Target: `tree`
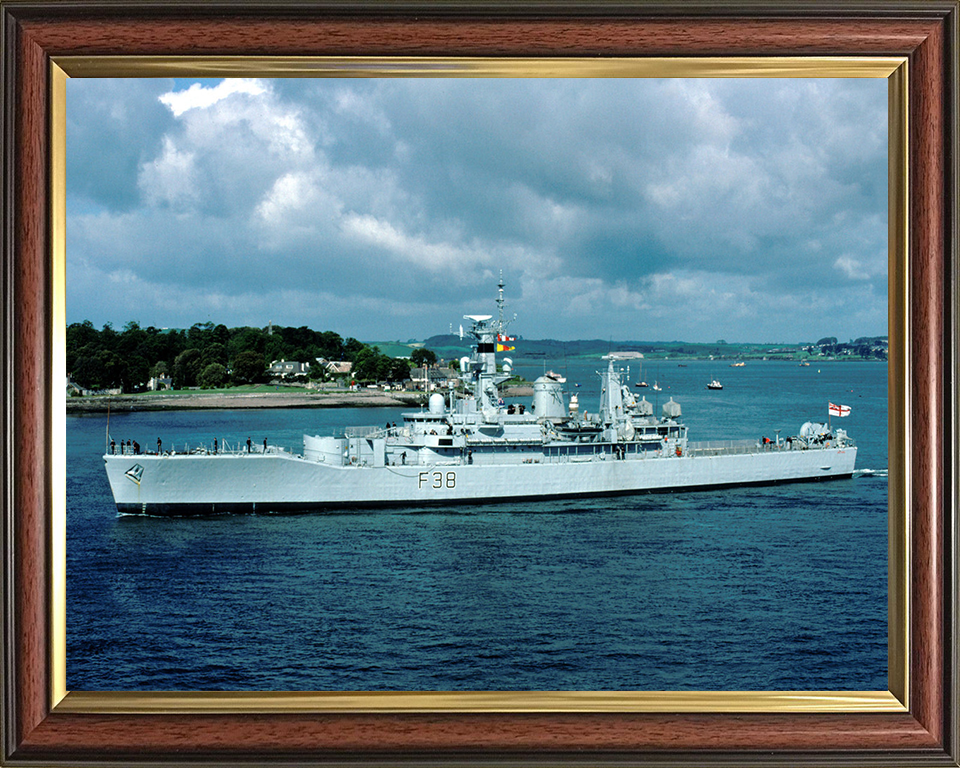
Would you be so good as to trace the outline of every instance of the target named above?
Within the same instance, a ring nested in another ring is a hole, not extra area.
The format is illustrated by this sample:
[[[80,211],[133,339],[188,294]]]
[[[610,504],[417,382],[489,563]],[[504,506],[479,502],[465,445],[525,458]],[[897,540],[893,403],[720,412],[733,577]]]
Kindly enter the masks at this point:
[[[239,383],[251,383],[256,381],[262,377],[266,369],[264,358],[257,351],[250,350],[239,353],[234,360],[232,373],[233,379]]]
[[[125,393],[139,391],[145,388],[149,378],[149,363],[142,355],[135,354],[128,357],[120,366],[120,383]]]
[[[210,363],[201,373],[199,379],[200,386],[205,389],[222,388],[225,384],[227,380],[227,370],[225,366],[219,363]]]
[[[264,348],[264,359],[268,361],[287,359],[285,352],[285,346],[282,338],[277,334],[266,337]]]
[[[67,352],[68,356],[82,347],[91,344],[97,344],[99,341],[99,333],[93,325],[91,321],[86,320],[82,323],[72,323],[67,327],[66,338]]]
[[[114,388],[123,386],[123,382],[122,378],[125,370],[125,363],[115,352],[108,350],[102,350],[99,355],[103,365],[104,375],[103,379],[101,383],[101,388]]]
[[[355,379],[362,381],[376,381],[386,378],[390,364],[390,358],[382,355],[377,347],[365,347],[357,353],[353,368],[353,375]]]
[[[344,354],[342,338],[336,333],[331,331],[327,331],[317,334],[317,345],[319,349],[319,355],[328,359],[337,361],[342,359]]]
[[[250,351],[254,351],[261,354],[264,352],[267,335],[259,328],[246,327],[244,328],[235,329],[227,346],[230,358],[234,359],[243,352]]]
[[[230,336],[229,330],[224,324],[219,324],[213,329],[212,338],[213,342],[226,346],[228,344]]]
[[[173,385],[175,389],[194,386],[197,384],[197,380],[201,371],[201,353],[199,349],[194,348],[190,348],[179,354],[174,361],[173,370]]]
[[[93,344],[87,344],[75,354],[71,367],[72,380],[79,386],[86,389],[103,389],[106,376],[106,367],[102,356]]]
[[[411,356],[411,360],[415,367],[421,367],[433,365],[437,363],[437,355],[431,350],[424,348],[419,348],[414,350]]]
[[[410,379],[410,367],[407,361],[402,359],[393,359],[390,365],[387,376],[387,380],[394,382],[403,382]]]
[[[213,342],[204,347],[201,352],[202,368],[205,368],[213,363],[219,363],[225,366],[228,361],[227,349],[224,345],[217,342]]]
[[[343,355],[346,360],[355,361],[358,353],[367,347],[363,343],[354,338],[350,337],[344,342],[343,349]]]
[[[208,321],[204,323],[196,323],[187,331],[187,335],[189,346],[201,349],[213,341],[213,335],[214,327],[213,323]]]

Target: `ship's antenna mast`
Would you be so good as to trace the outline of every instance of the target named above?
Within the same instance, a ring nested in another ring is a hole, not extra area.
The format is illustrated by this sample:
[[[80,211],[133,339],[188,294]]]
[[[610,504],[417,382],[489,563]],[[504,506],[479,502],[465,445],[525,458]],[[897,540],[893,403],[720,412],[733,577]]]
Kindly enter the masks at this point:
[[[500,270],[500,277],[498,285],[498,297],[496,301],[498,308],[498,316],[497,331],[498,337],[504,334],[506,327],[513,321],[511,320],[504,321],[503,311],[504,303],[505,303],[503,295],[504,283],[503,281],[502,270]],[[516,315],[512,318],[516,320]]]
[[[502,334],[504,330],[503,310],[504,302],[503,291],[504,285],[502,273],[500,269],[500,277],[498,285],[498,294],[497,303],[499,315],[498,320],[498,334]]]

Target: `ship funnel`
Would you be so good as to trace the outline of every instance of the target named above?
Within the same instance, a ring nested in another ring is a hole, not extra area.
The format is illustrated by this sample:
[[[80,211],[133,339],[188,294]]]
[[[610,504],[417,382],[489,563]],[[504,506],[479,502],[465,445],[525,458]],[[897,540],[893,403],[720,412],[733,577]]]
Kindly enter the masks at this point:
[[[542,376],[535,380],[533,387],[534,392],[533,403],[533,410],[538,419],[562,419],[566,417],[562,393],[562,386],[560,382],[550,377]]]

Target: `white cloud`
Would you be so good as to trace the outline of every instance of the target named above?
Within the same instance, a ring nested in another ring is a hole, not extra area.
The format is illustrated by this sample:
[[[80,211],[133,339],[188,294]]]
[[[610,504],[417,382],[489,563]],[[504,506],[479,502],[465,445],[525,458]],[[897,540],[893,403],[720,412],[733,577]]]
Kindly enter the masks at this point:
[[[199,183],[195,167],[195,153],[177,148],[172,137],[166,136],[163,141],[163,148],[161,156],[142,166],[138,183],[146,201],[152,205],[162,205],[185,206],[195,202],[199,195]]]
[[[301,213],[307,210],[315,211],[316,191],[311,176],[304,172],[295,171],[279,176],[266,196],[257,206],[256,213],[265,223],[274,227],[281,227],[289,224],[290,213]]]
[[[838,257],[833,266],[851,280],[869,280],[871,276],[864,268],[864,265],[858,260],[847,255]]]
[[[665,90],[676,95],[680,101],[689,107],[689,113],[696,126],[697,133],[706,143],[726,145],[742,130],[741,121],[731,114],[719,98],[714,87],[709,81],[701,80],[672,79],[666,82]]]
[[[449,274],[452,279],[459,282],[474,272],[477,266],[493,266],[494,256],[481,249],[452,242],[432,242],[423,235],[409,234],[390,222],[371,215],[354,213],[344,216],[341,229],[347,237],[375,248],[390,257],[404,264],[411,265],[436,273],[443,272]]]
[[[235,94],[260,95],[267,91],[267,85],[260,80],[240,78],[236,79],[226,79],[211,87],[195,83],[190,86],[186,91],[174,91],[163,94],[158,98],[162,103],[169,107],[175,116],[179,117],[190,110],[207,108]]]
[[[392,127],[390,119],[377,99],[375,94],[362,94],[352,89],[346,87],[338,89],[334,98],[334,109],[342,116],[353,119],[371,126],[382,135],[388,135]]]

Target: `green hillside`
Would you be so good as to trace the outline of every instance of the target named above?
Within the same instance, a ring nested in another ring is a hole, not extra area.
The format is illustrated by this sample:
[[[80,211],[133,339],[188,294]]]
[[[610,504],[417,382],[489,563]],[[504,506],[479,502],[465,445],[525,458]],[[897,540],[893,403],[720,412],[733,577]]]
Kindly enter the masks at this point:
[[[809,358],[832,359],[887,360],[887,337],[866,337],[846,342],[839,342],[834,337],[824,338],[816,342],[791,344],[729,344],[722,340],[711,343],[698,343],[678,341],[623,341],[613,342],[601,339],[564,341],[550,339],[530,340],[521,338],[509,344],[516,348],[507,354],[515,360],[543,358],[595,358],[613,352],[640,352],[649,360],[675,359],[690,360],[702,359],[737,360],[762,359],[801,360]],[[419,345],[431,350],[441,359],[455,359],[471,353],[470,338],[461,339],[457,334],[442,334],[428,338]],[[402,350],[398,354],[406,356],[418,345],[376,342],[383,353],[395,356],[394,349]]]
[[[421,343],[417,343],[394,341],[368,341],[363,343],[371,347],[377,347],[381,353],[393,358],[409,358],[414,350],[425,345]]]

